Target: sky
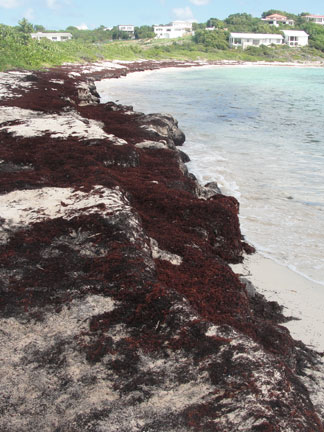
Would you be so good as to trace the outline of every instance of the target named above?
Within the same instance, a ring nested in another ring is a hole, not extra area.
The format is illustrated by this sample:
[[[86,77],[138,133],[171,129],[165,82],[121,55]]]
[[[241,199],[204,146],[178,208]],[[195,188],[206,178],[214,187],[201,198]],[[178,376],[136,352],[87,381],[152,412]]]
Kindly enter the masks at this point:
[[[15,25],[24,17],[34,24],[44,25],[48,29],[64,29],[70,25],[92,29],[102,25],[109,27],[120,24],[132,24],[138,26],[146,24],[150,25],[157,24],[166,24],[174,20],[188,20],[200,22],[205,22],[212,17],[223,19],[233,13],[247,12],[257,17],[264,11],[271,9],[285,10],[296,14],[307,11],[313,14],[324,15],[324,0],[231,0],[227,1],[217,0],[0,0],[0,24]]]

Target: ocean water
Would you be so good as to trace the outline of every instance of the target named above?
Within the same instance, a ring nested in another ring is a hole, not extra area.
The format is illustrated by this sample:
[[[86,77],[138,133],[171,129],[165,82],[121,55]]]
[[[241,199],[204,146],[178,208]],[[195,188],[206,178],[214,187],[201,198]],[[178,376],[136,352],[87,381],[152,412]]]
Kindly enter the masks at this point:
[[[176,117],[187,138],[183,149],[192,158],[188,166],[202,184],[216,180],[223,193],[235,196],[240,202],[240,222],[243,235],[263,254],[305,276],[324,285],[324,69],[314,68],[249,66],[235,67],[221,67],[178,69],[170,69],[130,75],[126,78],[97,83],[103,102],[110,100],[133,105],[136,110],[146,112],[168,112]]]

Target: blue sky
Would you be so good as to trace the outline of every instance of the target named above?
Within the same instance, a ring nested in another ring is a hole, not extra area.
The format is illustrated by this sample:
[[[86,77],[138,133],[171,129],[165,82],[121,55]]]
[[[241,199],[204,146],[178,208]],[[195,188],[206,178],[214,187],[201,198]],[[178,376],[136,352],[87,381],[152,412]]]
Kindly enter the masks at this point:
[[[120,24],[131,24],[138,25],[167,23],[176,19],[186,19],[204,22],[211,17],[223,19],[232,13],[246,12],[258,17],[264,10],[275,9],[285,10],[294,13],[300,13],[306,11],[316,14],[324,15],[324,0],[287,0],[283,1],[277,0],[232,0],[225,2],[218,0],[84,0],[0,0],[0,23],[11,25],[16,25],[21,18],[25,17],[34,24],[41,24],[50,29],[63,29],[70,25],[78,26],[82,25],[92,29],[103,24],[107,27]]]

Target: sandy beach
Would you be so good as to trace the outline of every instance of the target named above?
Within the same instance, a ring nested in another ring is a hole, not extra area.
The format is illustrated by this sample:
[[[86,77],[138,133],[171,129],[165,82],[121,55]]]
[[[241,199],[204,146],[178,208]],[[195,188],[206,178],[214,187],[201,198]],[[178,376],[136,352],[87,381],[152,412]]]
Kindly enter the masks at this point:
[[[307,279],[286,267],[279,264],[268,258],[266,258],[259,253],[245,257],[243,264],[235,265],[232,266],[233,271],[247,279],[255,286],[258,292],[262,294],[270,301],[276,301],[284,307],[283,312],[286,317],[293,317],[296,318],[284,324],[289,330],[294,338],[301,341],[311,348],[320,352],[324,352],[324,316],[323,312],[324,298],[324,291],[323,286]]]

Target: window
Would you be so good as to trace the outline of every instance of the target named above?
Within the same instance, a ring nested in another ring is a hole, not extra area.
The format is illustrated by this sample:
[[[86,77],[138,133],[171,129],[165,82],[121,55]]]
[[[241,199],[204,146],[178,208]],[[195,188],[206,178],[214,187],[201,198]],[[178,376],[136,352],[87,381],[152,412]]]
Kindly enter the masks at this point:
[[[234,44],[242,44],[242,43],[241,39],[237,38],[234,38]]]
[[[258,44],[259,46],[260,41],[256,39],[253,39],[253,45],[257,46]]]

